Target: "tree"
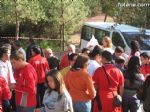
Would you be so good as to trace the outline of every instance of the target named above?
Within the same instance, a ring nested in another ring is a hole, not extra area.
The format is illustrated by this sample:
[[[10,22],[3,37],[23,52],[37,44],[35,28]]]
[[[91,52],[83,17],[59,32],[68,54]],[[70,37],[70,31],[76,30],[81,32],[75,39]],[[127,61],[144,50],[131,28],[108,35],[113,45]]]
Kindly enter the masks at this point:
[[[39,1],[37,0],[3,0],[1,4],[2,13],[1,14],[2,18],[0,20],[3,24],[11,23],[15,23],[16,25],[16,37],[19,37],[19,29],[20,23],[26,20],[28,20],[34,23],[38,23],[36,22],[43,20],[41,19],[46,19],[46,18],[45,14],[41,6]]]
[[[57,34],[56,37],[52,37],[55,38],[60,37],[61,41],[62,39],[61,43],[62,49],[64,49],[64,45],[65,39],[67,39],[69,36],[71,34],[77,30],[79,30],[79,25],[80,27],[82,23],[81,20],[87,16],[89,11],[89,9],[87,5],[86,7],[83,0],[46,0],[45,4],[41,4],[45,6],[45,10],[47,18],[49,18],[48,21],[50,28],[46,30],[48,31],[50,35]]]
[[[150,11],[149,6],[150,2],[147,1],[149,0],[100,0],[101,4],[102,11],[106,14],[106,17],[104,21],[106,21],[107,17],[107,15],[108,15],[114,18],[114,21],[121,23],[125,23],[137,26],[141,27],[139,26],[145,27],[145,28],[149,26],[148,22],[150,21],[149,19],[150,15]]]

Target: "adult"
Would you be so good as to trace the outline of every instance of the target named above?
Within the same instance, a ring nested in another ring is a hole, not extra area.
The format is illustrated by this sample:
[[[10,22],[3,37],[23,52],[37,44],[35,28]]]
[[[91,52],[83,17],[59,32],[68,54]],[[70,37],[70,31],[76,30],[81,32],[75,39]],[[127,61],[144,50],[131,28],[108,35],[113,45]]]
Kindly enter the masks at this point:
[[[10,62],[11,47],[11,45],[9,44],[3,44],[0,48],[0,74],[6,81],[8,85],[11,90],[14,89],[15,84],[16,82],[14,78],[13,73],[12,66]],[[10,107],[9,104],[10,106],[10,101],[8,100],[9,101],[4,101],[3,103],[4,109],[3,107],[3,112],[8,112],[10,111]],[[15,107],[16,106],[13,106],[13,110]]]
[[[75,62],[77,58],[78,54],[76,53],[72,53],[68,55],[68,59],[70,64],[68,67],[66,67],[60,71],[61,74],[64,79],[66,75],[69,71]]]
[[[32,56],[31,49],[33,45],[34,47],[35,43],[35,42],[33,38],[29,38],[28,43],[28,45],[26,51],[26,59],[27,63],[28,61]]]
[[[113,55],[113,60],[116,60],[116,58],[120,57],[120,56],[124,58],[125,60],[125,65],[127,65],[129,57],[126,53],[125,53],[123,48],[119,46],[118,45],[115,49],[115,51]]]
[[[66,87],[70,94],[72,98],[73,102],[74,111],[77,112],[90,112],[91,110],[91,100],[95,97],[96,93],[96,91],[95,91],[93,83],[92,78],[89,74],[87,70],[88,62],[89,59],[88,56],[83,55],[79,55],[76,60],[70,71],[68,72],[65,78],[65,83]]]
[[[31,49],[32,54],[32,58],[30,58],[29,63],[35,68],[37,75],[37,107],[41,107],[43,105],[42,103],[45,90],[45,83],[44,85],[45,81],[45,74],[50,70],[49,65],[46,58],[42,57],[41,54],[41,50],[39,46],[33,46]]]
[[[105,36],[102,41],[102,46],[104,51],[105,50],[111,52],[112,55],[114,52],[113,48],[112,50],[112,44],[113,46],[111,38],[107,36]]]
[[[136,56],[132,56],[129,61],[128,63],[127,70],[124,75],[125,81],[124,83],[125,87],[124,85],[123,101],[123,110],[124,112],[128,112],[130,110],[132,112],[137,112],[138,108],[139,110],[140,102],[141,101],[136,98],[136,93],[139,88],[143,83],[144,82],[144,78],[143,74],[140,73],[140,61],[138,57]]]
[[[81,52],[83,54],[87,55],[88,56],[90,52],[91,51],[87,48],[83,48]]]
[[[26,60],[26,54],[25,50],[21,47],[21,44],[19,40],[16,40],[13,44],[13,46],[15,50],[15,51],[19,51],[23,53],[25,62]]]
[[[124,78],[122,73],[116,66],[111,63],[112,59],[112,54],[108,51],[103,51],[102,54],[102,61],[103,67],[99,67],[95,72],[93,76],[93,79],[95,86],[98,90],[99,99],[101,100],[102,108],[102,112],[121,112],[121,107],[122,106],[118,107],[113,106],[114,95],[116,95],[118,94],[122,96],[123,94],[124,82]],[[98,112],[97,102],[95,101],[93,109],[93,112]],[[110,79],[110,85],[107,78],[107,76],[108,74],[109,81]],[[107,75],[106,74],[105,74],[105,72],[106,70]],[[105,70],[103,69],[105,68]]]
[[[140,58],[140,46],[138,41],[136,40],[132,40],[131,43],[131,52],[130,56],[133,57],[131,56],[136,56]]]
[[[90,75],[93,76],[94,73],[96,69],[100,67],[102,63],[101,62],[101,57],[102,49],[97,45],[96,45],[89,55],[90,57],[88,68],[87,68]]]
[[[115,59],[115,63],[116,67],[120,69],[122,73],[124,73],[126,69],[125,68],[125,61],[124,57],[120,56]]]
[[[61,57],[60,64],[60,69],[62,69],[70,65],[69,63],[68,56],[69,54],[74,53],[75,53],[75,46],[71,44],[68,46],[67,52]]]
[[[15,83],[15,79],[14,79],[12,70],[12,66],[10,62],[11,47],[11,45],[9,44],[5,44],[1,46],[0,49],[0,69],[1,67],[0,71],[0,75],[3,76],[9,86],[12,86],[10,85]]]
[[[22,53],[22,52],[17,51],[17,52],[12,54],[11,57],[11,62],[15,71],[17,71],[16,85],[15,90],[15,96],[16,100],[17,112],[34,112],[34,109],[36,105],[36,93],[37,79],[37,75],[35,70],[32,65],[28,63],[25,60],[24,62],[24,57]]]
[[[59,64],[59,59],[55,56],[54,55],[51,49],[50,48],[46,48],[45,50],[44,48],[44,54],[46,59],[47,59],[49,66],[51,69],[55,69],[59,70],[60,69]]]
[[[6,84],[6,80],[1,76],[0,77],[0,112],[3,112],[2,103],[2,101],[5,101],[10,100],[11,96],[11,93],[7,83]]]

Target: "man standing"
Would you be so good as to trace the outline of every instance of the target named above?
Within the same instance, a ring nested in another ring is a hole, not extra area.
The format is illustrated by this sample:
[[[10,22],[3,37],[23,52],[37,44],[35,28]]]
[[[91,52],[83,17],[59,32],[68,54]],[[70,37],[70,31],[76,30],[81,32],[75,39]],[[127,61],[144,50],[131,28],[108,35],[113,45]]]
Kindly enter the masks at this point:
[[[103,66],[96,69],[96,70],[93,76],[93,80],[95,84],[95,88],[96,86],[98,90],[98,95],[101,101],[102,107],[102,112],[121,112],[121,107],[122,106],[118,107],[113,106],[113,102],[114,96],[116,96],[118,94],[122,96],[123,95],[124,81],[124,77],[120,70],[114,65],[110,62],[112,62],[112,54],[108,51],[103,51],[102,54],[102,62]],[[94,107],[93,112],[98,112],[98,111],[95,104]]]
[[[31,65],[25,61],[24,62],[24,57],[22,53],[20,51],[16,51],[18,52],[13,53],[10,58],[11,58],[11,62],[13,66],[15,73],[18,73],[14,75],[16,75],[16,84],[15,91],[16,95],[15,93],[16,100],[17,112],[34,112],[34,109],[36,105],[36,89],[37,79],[37,75],[35,69],[31,66],[33,65]]]
[[[70,65],[68,58],[68,55],[72,53],[75,53],[75,49],[76,49],[74,45],[70,44],[68,47],[67,52],[61,57],[60,64],[60,69],[62,69]]]
[[[6,82],[11,90],[12,89],[13,89],[16,82],[15,81],[14,76],[13,78],[12,66],[9,59],[10,57],[11,49],[11,45],[9,44],[3,44],[0,48],[0,76],[2,76],[6,81]],[[3,112],[9,112],[10,110],[10,103],[8,99],[7,101],[3,101]],[[13,109],[15,109],[15,107],[16,106],[12,105]]]
[[[37,107],[41,107],[42,105],[43,98],[45,91],[45,87],[44,83],[45,81],[45,77],[46,71],[47,73],[50,69],[49,70],[49,65],[46,58],[42,57],[41,55],[41,51],[40,47],[36,46],[33,46],[31,49],[32,54],[32,58],[30,58],[29,62],[35,69],[37,73]]]

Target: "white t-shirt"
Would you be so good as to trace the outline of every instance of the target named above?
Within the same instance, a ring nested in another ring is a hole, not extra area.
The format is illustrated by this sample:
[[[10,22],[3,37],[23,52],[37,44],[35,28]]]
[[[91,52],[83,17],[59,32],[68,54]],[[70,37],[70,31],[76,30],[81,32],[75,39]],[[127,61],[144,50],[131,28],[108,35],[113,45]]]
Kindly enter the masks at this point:
[[[96,60],[89,60],[89,64],[87,69],[90,75],[93,76],[94,73],[96,69],[100,67],[100,66],[99,62],[98,64]]]
[[[0,74],[6,81],[8,84],[8,73],[9,71],[10,79],[10,83],[16,83],[16,82],[13,75],[12,65],[11,65],[10,61],[2,62],[4,61],[0,60]]]
[[[70,112],[73,112],[72,100],[68,92],[66,91],[68,90],[65,90],[60,100],[58,100],[58,92],[54,91],[53,91],[49,94],[48,90],[46,90],[44,95],[43,102],[43,103],[45,107],[45,111],[48,112],[67,112],[67,110],[70,110]]]
[[[114,50],[112,48],[105,48],[102,50],[107,51],[109,51],[113,56]]]

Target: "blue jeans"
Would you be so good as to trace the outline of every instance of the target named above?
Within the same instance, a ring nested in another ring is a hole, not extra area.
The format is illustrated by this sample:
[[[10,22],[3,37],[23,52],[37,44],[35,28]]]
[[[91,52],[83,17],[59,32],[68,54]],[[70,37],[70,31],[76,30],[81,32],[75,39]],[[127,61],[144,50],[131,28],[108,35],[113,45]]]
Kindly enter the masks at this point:
[[[35,107],[28,107],[16,106],[17,108],[17,112],[34,112]]]
[[[3,100],[2,102],[3,112],[10,112],[11,111],[10,108],[11,110],[10,106],[11,108],[9,100]]]
[[[73,102],[73,104],[74,112],[90,112],[91,110],[91,101],[86,102],[82,102],[78,101],[80,102]]]
[[[133,98],[129,97],[131,98],[127,97],[129,98],[125,97],[127,98],[123,98],[122,106],[123,108],[123,112],[129,112],[130,109],[130,112],[137,112],[137,111],[139,108],[140,104],[140,100],[136,100],[138,99],[131,97]]]

